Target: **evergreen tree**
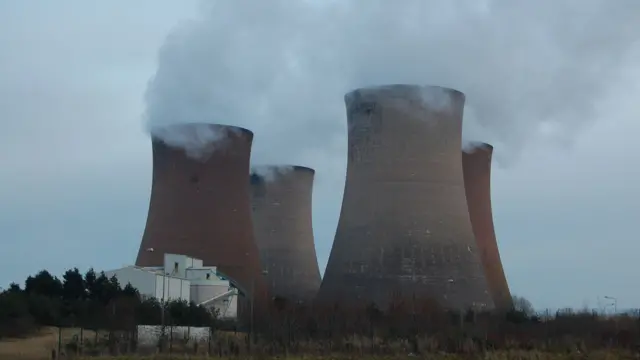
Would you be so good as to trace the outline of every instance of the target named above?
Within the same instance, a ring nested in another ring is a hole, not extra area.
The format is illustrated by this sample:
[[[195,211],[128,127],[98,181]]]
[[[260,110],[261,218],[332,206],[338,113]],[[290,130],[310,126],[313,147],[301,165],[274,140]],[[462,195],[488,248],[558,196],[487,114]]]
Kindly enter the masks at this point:
[[[48,271],[43,270],[34,276],[29,276],[25,283],[25,292],[32,294],[38,294],[40,295],[58,298],[62,296],[62,284],[60,280],[56,277],[52,276]]]
[[[97,300],[99,292],[97,286],[97,276],[93,268],[91,268],[84,274],[84,281],[87,294],[87,298],[91,300]]]
[[[62,292],[62,296],[64,300],[69,301],[75,301],[86,298],[86,294],[85,283],[83,276],[77,268],[75,268],[66,271],[63,276]]]

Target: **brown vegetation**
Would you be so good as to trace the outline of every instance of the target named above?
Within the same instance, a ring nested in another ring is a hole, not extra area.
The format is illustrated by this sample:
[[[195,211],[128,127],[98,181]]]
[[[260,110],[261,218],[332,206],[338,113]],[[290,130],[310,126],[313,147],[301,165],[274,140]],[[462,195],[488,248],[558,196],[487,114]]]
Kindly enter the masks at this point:
[[[105,355],[155,356],[159,354],[178,356],[229,358],[306,357],[317,358],[366,357],[388,359],[400,356],[412,356],[448,359],[582,359],[603,358],[618,359],[640,357],[640,319],[636,316],[622,315],[607,317],[588,312],[560,312],[548,317],[529,317],[520,312],[498,313],[452,313],[434,309],[433,305],[409,307],[399,304],[383,312],[371,307],[345,309],[296,306],[288,306],[282,301],[274,301],[269,313],[256,317],[253,341],[247,332],[223,331],[222,327],[214,325],[209,339],[197,342],[186,339],[170,339],[157,346],[143,348],[136,345],[135,333],[121,331],[100,335],[101,341],[95,342],[85,332],[83,345],[79,346],[78,330],[65,330],[65,341],[61,349],[66,358],[79,358],[82,354]],[[45,357],[27,357],[30,353],[13,342],[14,359],[33,359]],[[55,337],[46,342],[40,339],[39,348],[49,347],[47,351],[40,352],[41,356],[55,348]],[[37,337],[24,340],[23,345],[31,350],[36,348]]]
[[[589,312],[573,312],[569,310],[537,317],[526,299],[516,298],[514,311],[502,312],[467,311],[462,313],[446,311],[432,301],[396,298],[389,308],[381,309],[365,304],[348,308],[297,303],[278,298],[260,306],[252,322],[238,323],[222,322],[206,309],[179,302],[162,305],[153,300],[140,300],[134,288],[118,290],[119,284],[102,276],[93,279],[93,274],[83,277],[74,270],[66,273],[64,282],[42,273],[28,280],[24,290],[14,284],[0,296],[0,359],[51,359],[54,351],[57,359],[112,355],[151,356],[169,354],[175,356],[203,356],[245,358],[289,357],[324,358],[364,357],[386,359],[402,356],[412,356],[447,359],[524,359],[621,358],[640,357],[640,315],[604,316]],[[158,325],[162,322],[167,326],[205,326],[205,340],[179,339],[170,334],[145,346],[138,343],[137,325]],[[61,331],[46,326],[52,325],[66,327]],[[85,329],[102,329],[98,333]]]

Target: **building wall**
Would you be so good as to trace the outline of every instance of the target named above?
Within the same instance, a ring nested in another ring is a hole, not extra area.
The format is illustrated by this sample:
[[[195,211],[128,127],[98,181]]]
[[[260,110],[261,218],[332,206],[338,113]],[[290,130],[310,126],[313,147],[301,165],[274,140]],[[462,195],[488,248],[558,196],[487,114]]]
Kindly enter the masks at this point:
[[[190,294],[191,298],[194,302],[198,304],[230,291],[231,287],[227,284],[196,285],[192,284],[190,288]]]
[[[172,254],[164,254],[164,268],[167,274],[178,277],[185,278],[186,276],[186,270],[187,266],[191,263],[190,258],[184,255]]]
[[[105,272],[108,277],[115,275],[123,288],[128,282],[139,291],[141,295],[157,298],[159,300],[163,299],[163,289],[164,291],[164,300],[183,300],[190,301],[190,282],[189,280],[168,276],[164,277],[164,289],[163,286],[163,278],[162,271],[157,272],[153,270],[147,270],[131,266],[111,271]]]
[[[198,270],[202,271],[203,265],[202,260],[179,254],[164,254],[164,268],[167,269],[167,273],[174,276],[183,278],[187,278],[187,272],[191,270]]]
[[[136,262],[137,266],[162,266],[164,254],[181,254],[202,259],[204,265],[217,267],[237,283],[249,290],[251,279],[260,278],[260,261],[257,247],[254,241],[251,217],[249,186],[247,179],[253,135],[251,131],[237,127],[208,124],[185,124],[156,129],[152,140],[153,160],[152,186],[148,217]],[[216,140],[205,144],[199,148],[184,149],[172,146],[170,139],[173,135],[185,139],[193,138],[196,144],[201,133],[219,134]],[[257,283],[256,294],[263,294],[264,283]],[[153,252],[145,251],[153,247]],[[165,137],[159,138],[161,132]]]
[[[168,276],[164,276],[164,278],[162,274],[156,274],[156,297],[159,299],[163,299],[163,291],[164,293],[164,298],[166,301],[175,300],[181,300],[190,301],[190,281],[185,279]],[[164,288],[163,285],[163,279],[164,281]]]
[[[228,302],[224,304],[224,300],[222,299],[218,301],[213,304],[215,309],[219,309],[219,316],[224,319],[235,319],[238,315],[238,295],[233,295],[228,297]]]
[[[202,268],[191,268],[187,269],[186,274],[186,278],[191,280],[218,281],[222,280],[217,276],[216,267],[204,267]]]
[[[203,261],[199,259],[191,258],[191,268],[202,268],[203,266]],[[215,267],[212,268],[215,270]]]
[[[163,332],[164,331],[166,337],[168,333],[172,339],[188,339],[192,342],[207,342],[210,338],[210,328],[206,327],[167,326],[163,330],[163,327],[159,325],[137,325],[137,345],[139,349],[145,348],[156,349]]]
[[[156,289],[155,274],[146,270],[130,266],[110,271],[106,271],[105,274],[109,278],[115,275],[122,287],[126,286],[129,283],[138,290],[141,295],[149,297],[156,297]]]
[[[318,297],[319,301],[344,304],[374,302],[384,309],[395,299],[426,301],[436,301],[445,307],[458,309],[476,306],[489,308],[493,307],[470,222],[465,195],[460,151],[464,94],[450,89],[401,85],[391,85],[354,90],[345,96],[348,124],[348,161],[344,196],[337,231]]]

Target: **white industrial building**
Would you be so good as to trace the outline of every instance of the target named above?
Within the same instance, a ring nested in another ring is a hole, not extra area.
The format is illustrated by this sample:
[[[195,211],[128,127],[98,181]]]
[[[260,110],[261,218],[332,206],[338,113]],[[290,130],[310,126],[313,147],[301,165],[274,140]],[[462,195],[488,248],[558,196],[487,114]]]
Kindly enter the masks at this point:
[[[140,292],[141,296],[157,298],[159,300],[183,300],[205,306],[210,309],[219,311],[220,318],[235,318],[237,314],[238,291],[235,286],[228,281],[220,274],[215,266],[203,266],[203,261],[183,255],[175,254],[164,254],[164,267],[146,267],[128,266],[118,269],[104,272],[109,277],[115,276],[122,287],[130,284]]]

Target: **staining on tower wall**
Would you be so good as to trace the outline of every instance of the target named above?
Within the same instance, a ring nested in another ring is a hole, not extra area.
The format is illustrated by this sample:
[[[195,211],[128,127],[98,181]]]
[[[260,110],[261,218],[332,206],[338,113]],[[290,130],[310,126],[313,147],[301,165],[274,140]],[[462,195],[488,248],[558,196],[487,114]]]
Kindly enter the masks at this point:
[[[374,303],[384,309],[397,297],[405,299],[434,300],[445,307],[458,309],[472,307],[493,308],[467,208],[460,151],[464,94],[455,90],[438,87],[403,85],[390,85],[355,90],[345,95],[348,126],[348,159],[345,189],[339,222],[330,256],[317,300],[326,303]]]
[[[315,170],[306,167],[296,166],[270,166],[252,172],[250,179],[252,194],[253,226],[262,263],[268,271],[266,278],[270,296],[283,298],[292,303],[309,302],[315,297],[321,281],[315,249],[312,222],[312,192]]]
[[[182,254],[202,259],[205,266],[215,266],[247,295],[251,295],[255,289],[256,296],[265,295],[258,250],[254,240],[251,216],[250,192],[247,180],[253,135],[251,131],[237,127],[208,124],[188,124],[171,126],[160,129],[152,137],[153,163],[153,176],[148,218],[136,261],[137,266],[162,266],[164,253]]]
[[[493,147],[485,143],[476,146],[468,151],[463,151],[462,158],[465,188],[468,207],[471,221],[488,284],[490,293],[497,309],[508,310],[513,307],[512,299],[501,261],[493,223],[491,196],[491,167]]]

